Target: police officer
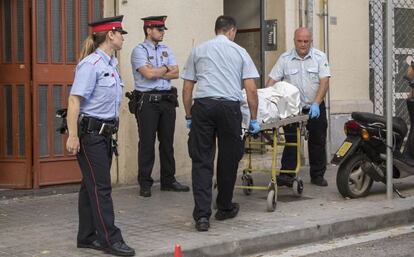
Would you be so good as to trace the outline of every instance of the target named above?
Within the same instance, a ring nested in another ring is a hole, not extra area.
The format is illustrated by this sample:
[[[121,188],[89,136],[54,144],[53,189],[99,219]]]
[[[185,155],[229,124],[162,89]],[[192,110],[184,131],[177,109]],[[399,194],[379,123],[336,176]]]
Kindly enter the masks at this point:
[[[310,31],[306,28],[299,28],[295,31],[294,38],[295,48],[281,55],[279,59],[270,72],[267,86],[272,86],[278,81],[284,80],[294,85],[299,89],[302,109],[304,113],[309,113],[310,119],[307,124],[307,129],[309,133],[308,149],[309,155],[311,183],[320,186],[327,186],[328,184],[324,178],[324,174],[326,170],[326,138],[327,124],[326,111],[324,99],[329,86],[330,70],[326,55],[319,50],[312,47],[312,36]],[[296,156],[297,148],[293,146],[285,146],[282,157],[282,170],[294,170],[296,166]],[[284,127],[286,142],[296,142],[296,133],[297,123]],[[292,186],[292,174],[285,173],[281,173],[278,179],[278,185]]]
[[[218,141],[217,180],[218,191],[217,202],[218,209],[215,215],[216,220],[223,220],[236,217],[239,210],[239,204],[232,202],[234,188],[239,161],[242,157],[244,148],[241,129],[242,117],[240,107],[242,96],[241,86],[243,85],[247,94],[247,99],[251,114],[250,129],[252,133],[258,133],[260,128],[256,119],[258,102],[255,80],[259,75],[252,60],[246,50],[233,42],[237,31],[235,20],[229,16],[219,16],[216,21],[215,26],[216,37],[196,47],[191,53],[188,59],[182,76],[184,80],[183,89],[183,101],[186,114],[187,126],[190,130],[188,144],[189,154],[192,160],[192,182],[195,205],[193,212],[193,217],[195,221],[195,228],[199,231],[208,231],[211,212],[213,167],[217,137]],[[196,82],[197,86],[193,102],[192,94]]]
[[[122,97],[123,84],[116,67],[118,62],[114,56],[114,52],[121,49],[124,39],[122,35],[128,33],[122,29],[122,16],[106,18],[90,24],[93,33],[85,40],[79,63],[76,68],[75,76],[68,102],[68,109],[67,120],[69,136],[66,145],[67,150],[72,154],[76,154],[82,173],[82,180],[79,195],[79,227],[77,239],[77,247],[101,250],[114,255],[123,256],[135,256],[135,251],[124,242],[120,229],[114,225],[114,212],[111,194],[111,181],[110,170],[113,152],[112,143],[112,134],[117,131],[118,124],[119,108]]]
[[[165,21],[167,16],[152,16],[143,18],[144,24],[143,28],[146,38],[144,42],[137,45],[133,50],[131,56],[132,71],[134,76],[135,86],[134,95],[138,103],[135,115],[137,121],[139,138],[138,149],[138,182],[140,186],[140,196],[147,197],[151,197],[151,188],[153,181],[151,175],[155,159],[154,148],[156,136],[158,136],[159,143],[160,165],[160,179],[162,191],[189,191],[189,187],[181,184],[175,180],[175,169],[174,149],[173,147],[176,113],[175,109],[178,105],[176,88],[171,86],[171,80],[178,78],[179,70],[174,56],[170,48],[163,44],[161,44],[166,30]]]

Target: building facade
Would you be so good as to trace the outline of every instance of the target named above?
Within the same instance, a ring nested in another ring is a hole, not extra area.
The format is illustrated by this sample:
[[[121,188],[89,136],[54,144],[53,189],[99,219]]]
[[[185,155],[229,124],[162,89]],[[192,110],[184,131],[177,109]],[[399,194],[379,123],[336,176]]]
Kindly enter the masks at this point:
[[[56,109],[67,106],[67,99],[81,43],[88,33],[87,23],[101,16],[124,15],[124,26],[127,31],[123,48],[118,54],[121,75],[125,83],[125,91],[133,90],[133,77],[131,72],[130,55],[133,48],[144,39],[141,17],[156,15],[167,15],[167,28],[164,43],[172,48],[181,69],[191,50],[195,45],[214,37],[214,20],[221,14],[231,15],[237,19],[239,30],[235,41],[246,48],[252,57],[262,77],[257,83],[261,86],[280,54],[293,47],[293,31],[300,26],[308,26],[314,33],[314,46],[328,53],[332,74],[328,99],[330,116],[330,152],[335,151],[343,136],[343,123],[353,111],[373,111],[372,76],[372,8],[373,4],[383,6],[382,0],[226,0],[183,0],[177,1],[127,0],[4,0],[0,4],[0,14],[2,21],[0,31],[0,100],[0,137],[0,186],[27,188],[80,181],[80,175],[75,159],[64,150],[65,139],[55,131],[59,124],[53,115]],[[114,183],[136,183],[137,169],[137,147],[138,139],[135,118],[128,111],[126,97],[121,108],[120,129],[117,135],[120,156],[113,161],[112,176]],[[177,111],[175,142],[175,152],[177,176],[190,177],[191,163],[187,150],[187,131],[182,103]],[[156,158],[153,175],[156,180],[159,176],[159,164]],[[173,80],[173,85],[181,92],[182,80]],[[407,9],[413,9],[414,3],[408,1]]]

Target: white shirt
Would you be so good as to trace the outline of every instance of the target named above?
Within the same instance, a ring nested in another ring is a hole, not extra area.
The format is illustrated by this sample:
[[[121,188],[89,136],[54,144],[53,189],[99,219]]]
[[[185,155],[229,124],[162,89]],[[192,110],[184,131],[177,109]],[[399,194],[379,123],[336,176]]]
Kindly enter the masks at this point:
[[[189,80],[197,82],[197,86],[194,96],[195,99],[208,97],[223,98],[234,101],[238,101],[242,100],[242,79],[256,78],[260,77],[253,62],[246,50],[230,40],[225,35],[218,35],[213,39],[203,43],[195,48],[191,53],[184,68],[181,78],[185,80]]]
[[[270,72],[269,77],[277,81],[281,81],[283,80],[296,86],[299,90],[301,94],[301,103],[302,107],[309,107],[314,101],[319,87],[320,79],[331,76],[329,66],[326,55],[321,51],[312,47],[308,54],[303,58],[299,57],[295,49],[289,51],[282,54]]]

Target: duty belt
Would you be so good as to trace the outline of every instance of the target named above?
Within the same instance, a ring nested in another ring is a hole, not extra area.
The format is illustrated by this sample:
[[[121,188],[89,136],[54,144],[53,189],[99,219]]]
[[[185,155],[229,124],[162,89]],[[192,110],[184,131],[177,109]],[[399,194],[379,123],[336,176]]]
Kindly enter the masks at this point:
[[[173,102],[174,101],[176,96],[172,90],[167,90],[163,91],[153,91],[143,92],[135,91],[135,93],[139,100],[141,98],[147,100],[152,103],[157,103],[164,100],[165,101],[169,101]]]
[[[85,116],[81,118],[80,124],[81,128],[84,133],[96,133],[100,135],[109,136],[117,132],[118,128],[118,121],[117,119],[109,120],[103,120],[90,117]]]
[[[177,108],[178,106],[178,97],[177,90],[175,87],[171,87],[171,90],[162,90],[160,91],[154,90],[142,92],[140,91],[134,90],[132,94],[140,108],[141,108],[142,104],[144,100],[149,102],[150,103],[159,103],[162,101],[167,101],[173,103]]]

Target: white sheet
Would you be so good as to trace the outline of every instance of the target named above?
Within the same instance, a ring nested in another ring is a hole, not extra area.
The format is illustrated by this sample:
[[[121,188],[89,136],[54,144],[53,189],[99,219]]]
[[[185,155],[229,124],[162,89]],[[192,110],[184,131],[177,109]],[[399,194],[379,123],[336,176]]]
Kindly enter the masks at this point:
[[[257,120],[260,124],[273,122],[282,119],[293,116],[298,115],[300,111],[300,92],[296,87],[289,83],[282,81],[275,84],[274,86],[260,89],[258,89],[258,111]],[[249,124],[250,120],[250,110],[247,103],[247,99],[245,90],[243,90],[243,95],[244,99],[241,103],[241,111],[243,116],[242,127],[248,129]]]

